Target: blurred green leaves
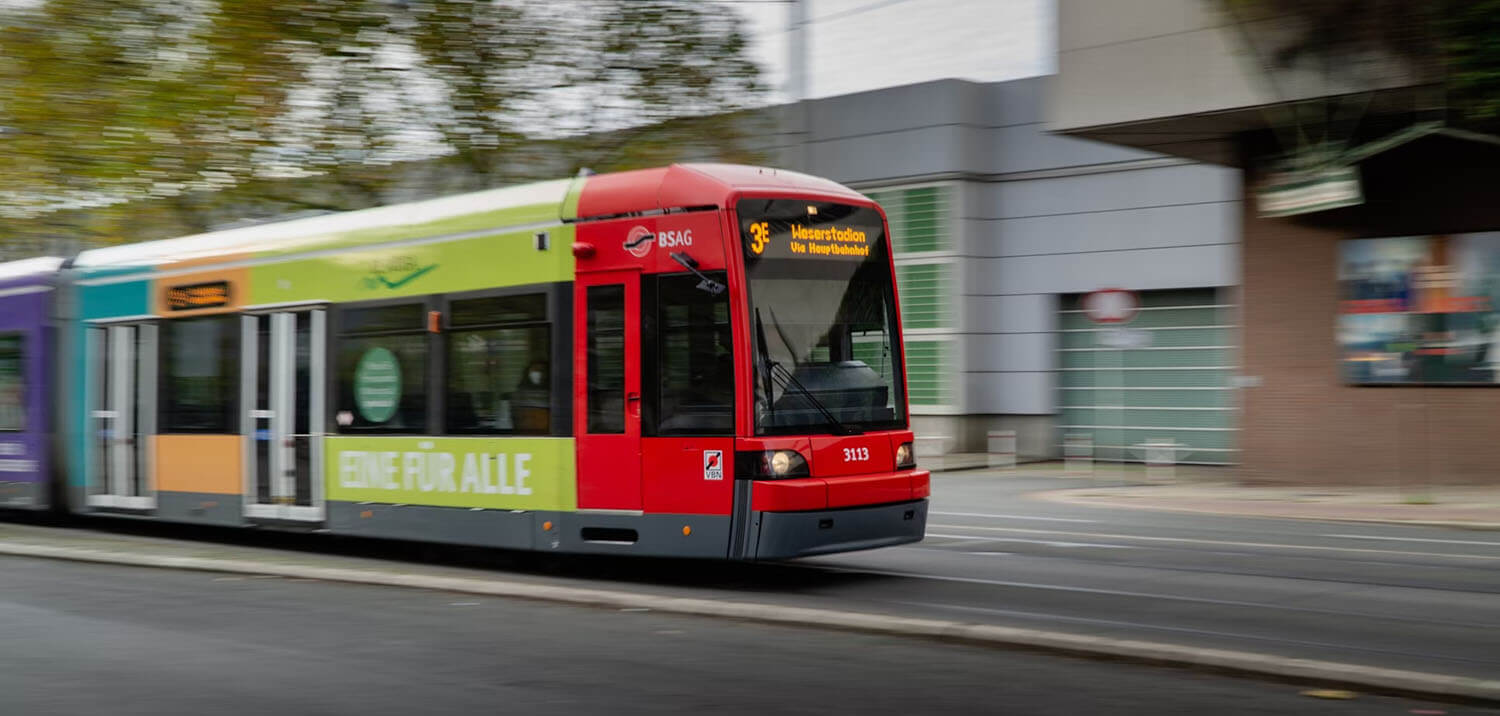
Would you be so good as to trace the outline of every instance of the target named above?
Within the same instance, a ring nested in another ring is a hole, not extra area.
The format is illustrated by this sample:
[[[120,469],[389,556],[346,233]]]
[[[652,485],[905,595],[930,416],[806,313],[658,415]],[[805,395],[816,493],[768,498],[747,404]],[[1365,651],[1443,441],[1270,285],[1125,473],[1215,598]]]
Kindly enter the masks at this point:
[[[730,114],[760,102],[759,71],[749,59],[740,19],[724,6],[687,0],[574,0],[570,2],[467,0],[44,0],[0,6],[0,208],[13,234],[29,222],[47,232],[80,232],[92,241],[112,241],[194,230],[236,212],[276,213],[298,208],[357,208],[375,203],[411,160],[435,161],[483,186],[589,166],[601,170],[661,163],[706,146],[733,147],[737,125]]]

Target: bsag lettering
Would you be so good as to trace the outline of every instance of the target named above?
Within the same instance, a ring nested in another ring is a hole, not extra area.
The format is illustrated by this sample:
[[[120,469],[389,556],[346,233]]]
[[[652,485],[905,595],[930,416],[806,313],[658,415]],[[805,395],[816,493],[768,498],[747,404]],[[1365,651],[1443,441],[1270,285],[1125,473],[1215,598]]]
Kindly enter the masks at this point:
[[[683,247],[690,247],[692,244],[691,228],[679,231],[662,231],[657,234],[658,243],[664,248]]]

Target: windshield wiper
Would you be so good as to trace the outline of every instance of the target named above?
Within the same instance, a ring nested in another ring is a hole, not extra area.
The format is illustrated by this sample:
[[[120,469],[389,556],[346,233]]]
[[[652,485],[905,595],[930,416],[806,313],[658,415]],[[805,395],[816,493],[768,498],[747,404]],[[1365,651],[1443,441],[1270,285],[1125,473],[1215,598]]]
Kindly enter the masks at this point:
[[[701,280],[694,288],[716,296],[726,291],[726,286],[704,275],[699,269],[699,263],[690,256],[682,252],[671,252],[669,256]]]
[[[769,357],[764,338],[764,327],[758,307],[756,313],[758,348],[761,360],[767,367],[767,378],[774,382],[778,368],[782,373],[781,386],[786,389],[790,386],[795,387],[813,407],[815,407],[834,430],[835,434],[846,435],[863,434],[860,430],[850,427],[839,421],[823,402],[804,386],[800,382],[791,371]],[[773,326],[781,337],[784,344],[790,347],[772,311],[771,316]],[[767,402],[770,409],[774,414],[774,395],[767,389]]]
[[[834,430],[834,434],[845,435],[859,435],[863,432],[847,425],[837,419],[824,403],[798,381],[792,372],[777,362],[771,360],[772,375],[775,375],[774,371],[778,369],[782,372],[784,389],[790,385],[796,387],[810,404],[816,408]]]
[[[773,389],[773,374],[770,368],[772,362],[769,357],[764,328],[760,313],[760,309],[756,307],[756,329],[757,357],[765,368],[764,373],[765,380],[763,388],[765,393],[767,411],[774,421],[775,404]]]

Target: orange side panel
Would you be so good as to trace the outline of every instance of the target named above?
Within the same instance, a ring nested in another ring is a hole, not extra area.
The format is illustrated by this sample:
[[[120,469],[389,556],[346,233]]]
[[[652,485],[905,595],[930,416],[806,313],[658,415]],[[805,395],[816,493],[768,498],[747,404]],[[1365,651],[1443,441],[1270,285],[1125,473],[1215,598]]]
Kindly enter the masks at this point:
[[[242,437],[237,435],[158,435],[153,437],[157,490],[223,494],[242,494]]]

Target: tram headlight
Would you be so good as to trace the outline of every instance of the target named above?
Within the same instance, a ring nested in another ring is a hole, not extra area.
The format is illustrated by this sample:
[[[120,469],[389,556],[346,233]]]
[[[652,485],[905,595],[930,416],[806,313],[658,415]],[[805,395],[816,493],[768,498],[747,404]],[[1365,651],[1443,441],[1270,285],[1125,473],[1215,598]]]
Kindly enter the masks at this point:
[[[914,468],[916,463],[913,450],[913,446],[911,442],[906,442],[898,446],[895,456],[896,460],[896,465],[898,469]]]
[[[763,452],[762,467],[762,475],[766,477],[779,478],[801,477],[809,475],[808,465],[804,457],[796,450],[771,450]]]

